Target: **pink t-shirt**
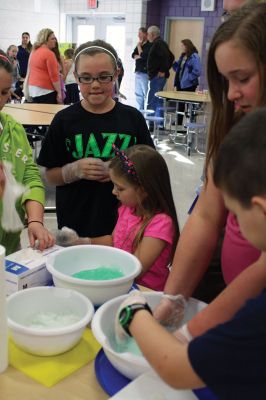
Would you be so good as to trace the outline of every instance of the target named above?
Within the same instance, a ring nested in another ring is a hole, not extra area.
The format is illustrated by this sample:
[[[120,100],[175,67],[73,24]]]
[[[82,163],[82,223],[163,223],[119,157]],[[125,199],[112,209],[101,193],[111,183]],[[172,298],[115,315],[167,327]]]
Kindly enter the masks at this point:
[[[228,214],[223,244],[222,251],[222,266],[223,276],[226,284],[228,284],[234,279],[246,268],[258,259],[261,253],[261,252],[248,243],[246,239],[242,235],[240,231],[238,223],[234,215],[230,211]]]
[[[155,262],[143,276],[136,280],[137,283],[158,291],[162,291],[166,282],[169,272],[168,266],[171,260],[171,254],[174,236],[174,225],[171,217],[163,213],[157,213],[152,219],[144,231],[144,236],[158,238],[167,242],[167,244]],[[134,209],[122,205],[119,207],[118,214],[118,219],[114,230],[113,239],[114,247],[122,249],[133,254],[132,245],[137,232],[141,225],[141,217],[134,215]]]

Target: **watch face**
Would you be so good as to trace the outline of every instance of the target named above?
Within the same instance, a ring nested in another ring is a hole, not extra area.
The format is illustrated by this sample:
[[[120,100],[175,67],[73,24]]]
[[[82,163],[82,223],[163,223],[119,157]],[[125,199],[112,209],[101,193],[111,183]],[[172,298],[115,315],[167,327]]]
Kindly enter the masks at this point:
[[[130,307],[124,307],[120,312],[119,317],[119,321],[122,327],[126,326],[129,321],[131,316],[132,316],[132,309],[131,311]]]
[[[121,326],[122,326],[129,336],[131,336],[130,332],[129,331],[129,326],[132,320],[135,313],[139,310],[145,310],[149,311],[152,315],[152,312],[150,308],[147,303],[143,304],[144,303],[135,303],[127,306],[122,309],[119,313],[119,322]]]

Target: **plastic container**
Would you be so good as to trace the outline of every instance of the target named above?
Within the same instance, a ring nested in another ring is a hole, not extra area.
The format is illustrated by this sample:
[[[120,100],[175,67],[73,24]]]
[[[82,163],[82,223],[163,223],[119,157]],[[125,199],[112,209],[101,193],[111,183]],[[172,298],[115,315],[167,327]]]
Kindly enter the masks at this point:
[[[132,285],[136,276],[141,272],[141,265],[138,259],[133,255],[125,251],[108,246],[92,245],[82,245],[66,248],[48,257],[47,264],[47,269],[52,275],[55,286],[69,288],[76,290],[85,295],[92,301],[94,305],[100,305],[110,299],[128,292]],[[71,275],[82,270],[93,269],[103,267],[117,268],[123,273],[122,277],[109,280],[86,280],[74,277]]]
[[[92,321],[92,330],[95,337],[102,346],[107,358],[118,371],[129,379],[134,379],[151,368],[145,358],[141,355],[137,355],[130,352],[118,352],[114,340],[114,329],[115,317],[118,309],[123,300],[127,297],[127,295],[123,295],[109,301],[102,305],[96,312]],[[181,325],[193,317],[197,313],[204,308],[206,304],[194,298],[190,298]],[[162,293],[160,292],[143,292],[146,298],[148,303],[153,310],[158,303],[159,303]]]
[[[36,287],[17,292],[9,296],[7,300],[7,305],[8,325],[11,336],[16,345],[29,353],[42,356],[54,355],[62,353],[69,350],[77,344],[80,339],[87,325],[92,319],[94,312],[94,308],[91,302],[83,295],[75,291],[63,288],[47,287]],[[52,315],[57,315],[60,324],[61,317],[66,318],[75,316],[75,321],[66,325],[65,323],[56,327],[52,326],[38,327],[32,326],[31,320],[39,315]]]

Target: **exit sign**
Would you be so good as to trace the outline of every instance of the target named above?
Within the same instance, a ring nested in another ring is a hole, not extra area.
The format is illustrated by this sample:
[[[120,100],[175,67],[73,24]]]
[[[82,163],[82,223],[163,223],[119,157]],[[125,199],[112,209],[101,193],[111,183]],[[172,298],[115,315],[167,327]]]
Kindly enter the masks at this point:
[[[98,7],[98,0],[87,0],[87,4],[89,9],[94,9]]]

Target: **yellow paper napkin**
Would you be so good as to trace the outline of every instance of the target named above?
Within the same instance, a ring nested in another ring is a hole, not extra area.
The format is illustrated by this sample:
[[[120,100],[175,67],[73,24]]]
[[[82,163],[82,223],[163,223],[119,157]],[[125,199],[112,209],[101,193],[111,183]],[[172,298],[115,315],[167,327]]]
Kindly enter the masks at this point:
[[[52,386],[72,373],[94,359],[101,347],[94,337],[90,329],[86,328],[80,342],[72,349],[62,354],[54,356],[37,356],[29,354],[17,347],[11,338],[9,340],[9,361],[10,365],[26,374],[40,383],[47,387],[51,387]]]

